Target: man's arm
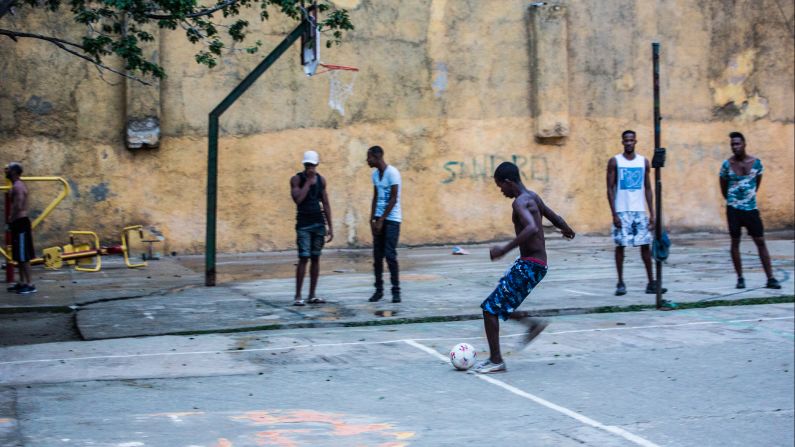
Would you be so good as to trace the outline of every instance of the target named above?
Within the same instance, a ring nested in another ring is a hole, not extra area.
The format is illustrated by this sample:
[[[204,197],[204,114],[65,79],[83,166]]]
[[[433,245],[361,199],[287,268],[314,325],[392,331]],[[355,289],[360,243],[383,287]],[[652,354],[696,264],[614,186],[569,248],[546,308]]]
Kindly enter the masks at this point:
[[[378,191],[376,186],[374,186],[373,189],[373,195],[372,199],[371,206],[370,220],[373,221],[375,220],[375,213],[377,205],[377,203]]]
[[[378,191],[376,186],[374,186],[373,191],[373,196],[371,204],[370,222],[371,228],[372,233],[375,235],[379,233],[376,229],[376,222],[375,213],[377,205],[377,201]]]
[[[26,191],[16,185],[13,184],[11,193],[12,201],[11,213],[12,219],[16,218],[22,213],[24,204],[26,203]]]
[[[607,194],[613,223],[616,228],[621,228],[621,222],[615,210],[615,194],[617,178],[617,164],[615,158],[611,157],[608,163],[606,180],[607,186]]]
[[[762,179],[762,174],[761,174],[757,176],[756,183],[756,191],[758,191],[761,185]]]
[[[651,229],[654,227],[654,218],[655,220],[654,212],[652,196],[652,192],[650,178],[650,165],[648,159],[645,159],[645,174],[644,178],[645,192],[645,196],[647,204],[649,211],[649,223],[648,228]]]
[[[529,209],[528,205],[535,206],[524,201],[515,200],[512,205],[514,214],[518,215],[523,227],[522,231],[511,241],[501,247],[492,247],[490,250],[490,258],[493,260],[499,259],[515,248],[523,244],[539,231],[541,227],[535,219]]]
[[[322,196],[321,200],[328,228],[328,237],[327,242],[331,242],[333,239],[333,228],[331,207],[330,206],[327,193],[327,183],[325,179],[321,179],[323,190]]]
[[[290,181],[291,189],[291,194],[292,198],[296,204],[301,204],[308,194],[309,190],[312,185],[308,177],[303,187],[299,187],[300,181],[298,175],[292,177]]]
[[[542,199],[538,197],[538,202],[542,215],[548,220],[557,228],[561,230],[564,237],[568,239],[572,239],[575,237],[575,233],[560,215],[556,214],[553,210],[546,206]]]
[[[719,177],[721,192],[724,198],[724,199],[728,199],[728,180],[724,177]],[[757,190],[758,188],[758,183],[757,185]]]

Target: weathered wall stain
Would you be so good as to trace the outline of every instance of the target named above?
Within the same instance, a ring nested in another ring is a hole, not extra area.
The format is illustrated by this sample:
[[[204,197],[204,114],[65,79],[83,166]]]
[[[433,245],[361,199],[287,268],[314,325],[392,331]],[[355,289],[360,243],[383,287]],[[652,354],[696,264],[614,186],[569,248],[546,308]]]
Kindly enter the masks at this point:
[[[110,190],[107,183],[103,182],[97,185],[93,186],[90,190],[90,192],[94,200],[98,202],[107,200],[110,193]]]

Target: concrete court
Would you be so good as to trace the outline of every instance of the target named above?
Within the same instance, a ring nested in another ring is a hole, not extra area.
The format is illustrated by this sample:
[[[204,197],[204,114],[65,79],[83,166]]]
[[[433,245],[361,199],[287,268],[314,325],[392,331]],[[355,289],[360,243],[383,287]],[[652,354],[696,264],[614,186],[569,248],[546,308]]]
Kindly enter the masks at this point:
[[[292,307],[295,288],[293,276],[295,253],[287,252],[222,257],[218,266],[226,282],[215,288],[192,287],[166,294],[156,294],[136,299],[95,303],[80,307],[76,320],[82,336],[88,339],[271,327],[311,327],[369,323],[387,320],[422,321],[435,318],[456,319],[481,318],[479,304],[490,293],[515,254],[496,262],[489,262],[487,245],[469,246],[469,256],[452,256],[450,247],[421,247],[400,249],[403,303],[393,305],[388,298],[375,304],[367,301],[373,290],[370,253],[368,249],[330,251],[322,260],[319,295],[328,300],[327,305]],[[602,306],[623,306],[654,303],[654,295],[644,294],[646,280],[638,249],[629,250],[624,276],[630,293],[622,297],[613,296],[616,278],[611,242],[607,237],[587,236],[570,241],[563,240],[558,233],[549,233],[548,238],[550,273],[520,309],[527,311],[552,315],[570,312],[583,312]],[[728,252],[728,237],[702,233],[677,236],[671,256],[665,267],[664,283],[670,290],[666,297],[678,302],[689,302],[793,295],[795,246],[789,233],[767,239],[774,267],[783,284],[780,290],[763,289],[765,279],[752,241],[743,245],[748,289],[740,291],[734,288],[735,279]],[[184,266],[196,261],[195,257],[181,260]]]
[[[38,342],[257,329],[374,324],[389,320],[393,322],[480,318],[479,303],[489,294],[514,254],[494,263],[488,260],[488,244],[465,246],[472,253],[467,256],[451,256],[451,246],[404,248],[399,249],[404,302],[395,305],[388,298],[378,303],[366,302],[373,289],[369,249],[327,250],[322,258],[319,294],[328,300],[328,304],[293,307],[295,252],[281,252],[221,255],[218,260],[219,287],[203,288],[203,256],[168,256],[140,270],[125,269],[119,257],[105,257],[101,273],[33,270],[40,292],[30,297],[0,292],[0,345]],[[670,291],[665,297],[680,303],[794,295],[795,242],[791,231],[769,232],[767,239],[776,273],[783,285],[781,290],[762,289],[765,279],[753,243],[748,239],[742,246],[748,289],[734,290],[734,275],[728,252],[729,238],[724,234],[694,233],[672,235],[674,246],[664,270],[664,284]],[[653,305],[655,296],[643,293],[646,281],[637,248],[628,250],[624,273],[629,292],[623,297],[614,297],[615,276],[612,243],[606,236],[578,235],[574,241],[562,241],[559,234],[550,232],[548,238],[550,272],[520,310],[549,315],[587,312],[603,306]],[[65,314],[34,314],[42,309],[65,309]]]
[[[91,446],[96,447],[394,446],[458,446],[473,443],[512,446],[791,446],[794,440],[793,303],[655,312],[555,316],[548,330],[523,352],[513,352],[521,328],[513,323],[503,324],[503,344],[509,372],[488,377],[454,371],[444,354],[456,343],[465,340],[481,350],[485,347],[480,320],[355,328],[324,328],[190,336],[169,336],[45,344],[0,348],[0,446],[29,447]]]

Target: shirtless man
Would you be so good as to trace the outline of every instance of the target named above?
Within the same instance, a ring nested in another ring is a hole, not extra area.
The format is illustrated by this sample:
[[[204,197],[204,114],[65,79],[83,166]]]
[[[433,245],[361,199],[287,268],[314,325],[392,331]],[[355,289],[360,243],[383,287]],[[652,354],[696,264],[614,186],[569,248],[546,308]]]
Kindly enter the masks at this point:
[[[548,324],[545,320],[516,315],[515,310],[543,278],[547,272],[547,258],[544,235],[541,223],[542,216],[546,218],[556,227],[561,230],[564,237],[571,240],[575,237],[575,233],[562,218],[546,206],[539,195],[527,189],[521,181],[519,170],[515,163],[503,162],[496,170],[494,174],[495,183],[506,197],[514,199],[512,206],[512,219],[515,229],[516,237],[506,245],[490,247],[490,257],[492,261],[499,259],[516,247],[520,248],[520,256],[511,266],[500,280],[498,286],[480,306],[483,310],[484,324],[490,352],[490,358],[475,366],[474,373],[487,374],[506,371],[506,365],[501,356],[499,334],[499,319],[515,319],[529,328],[522,342],[526,345],[541,333]]]
[[[12,182],[10,228],[12,235],[12,257],[17,263],[19,271],[19,282],[7,288],[8,292],[14,292],[18,294],[30,294],[38,291],[31,281],[31,269],[30,262],[35,256],[32,238],[31,222],[28,216],[28,190],[25,184],[20,178],[23,171],[22,165],[16,162],[11,162],[5,168],[5,176]]]

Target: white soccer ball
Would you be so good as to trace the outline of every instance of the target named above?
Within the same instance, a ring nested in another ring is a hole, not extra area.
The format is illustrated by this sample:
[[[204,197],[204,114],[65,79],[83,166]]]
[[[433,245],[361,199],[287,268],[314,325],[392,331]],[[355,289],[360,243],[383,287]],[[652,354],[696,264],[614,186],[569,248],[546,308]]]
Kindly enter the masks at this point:
[[[477,354],[474,347],[466,343],[460,343],[454,346],[450,352],[450,359],[453,366],[459,370],[466,370],[472,367],[476,361]]]

